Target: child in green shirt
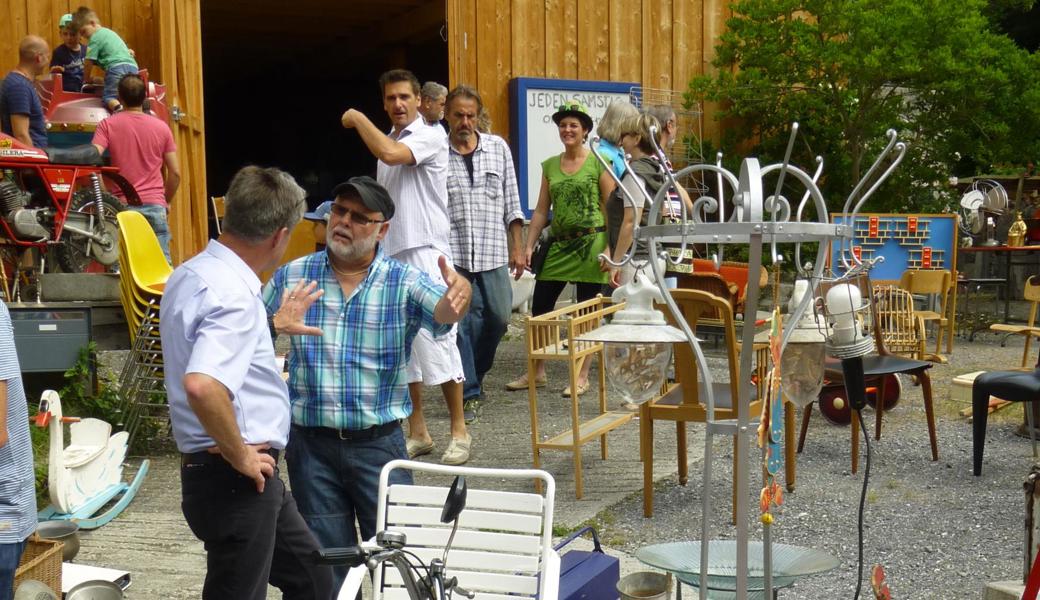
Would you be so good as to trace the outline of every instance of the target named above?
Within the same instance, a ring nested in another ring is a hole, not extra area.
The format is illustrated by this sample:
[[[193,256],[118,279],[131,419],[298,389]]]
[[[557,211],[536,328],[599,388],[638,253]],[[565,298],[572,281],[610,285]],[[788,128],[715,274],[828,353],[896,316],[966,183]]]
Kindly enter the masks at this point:
[[[95,64],[105,72],[102,99],[109,112],[115,112],[122,108],[119,103],[117,91],[119,82],[125,75],[138,73],[138,66],[132,53],[120,36],[110,29],[102,27],[96,13],[87,7],[79,7],[74,16],[72,26],[83,37],[89,41],[87,53],[84,63],[84,76],[88,75]]]

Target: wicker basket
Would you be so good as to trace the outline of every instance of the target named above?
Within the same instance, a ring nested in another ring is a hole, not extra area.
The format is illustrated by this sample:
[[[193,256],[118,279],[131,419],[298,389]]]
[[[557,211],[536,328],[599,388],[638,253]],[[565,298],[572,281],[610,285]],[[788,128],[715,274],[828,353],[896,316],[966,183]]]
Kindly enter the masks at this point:
[[[60,599],[62,592],[61,578],[62,572],[62,548],[64,544],[58,541],[40,539],[35,532],[31,537],[26,540],[26,546],[15,574],[14,590],[17,589],[21,582],[28,580],[37,580],[48,586]]]

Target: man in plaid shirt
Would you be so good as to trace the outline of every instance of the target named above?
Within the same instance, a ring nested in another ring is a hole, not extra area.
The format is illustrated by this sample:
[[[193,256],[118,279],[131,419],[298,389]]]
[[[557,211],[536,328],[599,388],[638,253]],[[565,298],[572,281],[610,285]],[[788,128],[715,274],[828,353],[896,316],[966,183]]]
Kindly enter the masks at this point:
[[[276,333],[283,331],[279,320],[297,319],[295,299],[300,294],[314,300],[303,316],[303,323],[321,336],[293,335],[289,357],[289,394],[292,422],[286,456],[292,491],[304,519],[323,547],[342,547],[357,544],[355,520],[363,541],[375,535],[379,474],[387,462],[408,457],[400,422],[412,413],[406,366],[420,328],[442,337],[466,313],[471,285],[454,271],[443,256],[438,263],[444,286],[434,282],[425,272],[387,256],[382,245],[395,213],[395,204],[386,189],[369,177],[355,177],[334,188],[326,237],[326,250],[297,259],[278,269],[262,293]],[[390,483],[410,483],[407,471],[394,471]],[[336,568],[337,587],[342,581],[347,569]]]
[[[492,366],[498,345],[507,329],[512,307],[511,271],[518,280],[526,268],[526,256],[521,238],[523,220],[512,156],[507,144],[500,136],[477,132],[477,122],[484,109],[479,92],[468,86],[460,85],[449,93],[446,100],[446,115],[449,125],[449,145],[448,193],[451,224],[451,247],[456,271],[470,281],[473,293],[470,311],[459,324],[457,340],[465,374],[464,404],[467,420],[475,419],[483,379]]]

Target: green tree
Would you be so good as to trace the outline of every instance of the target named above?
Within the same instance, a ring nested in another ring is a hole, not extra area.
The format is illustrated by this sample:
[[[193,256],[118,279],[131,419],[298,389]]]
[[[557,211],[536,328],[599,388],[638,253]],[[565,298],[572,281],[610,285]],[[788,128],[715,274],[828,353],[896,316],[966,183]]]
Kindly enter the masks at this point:
[[[722,149],[734,157],[750,149],[765,161],[780,160],[792,120],[801,123],[795,163],[810,166],[816,154],[824,157],[825,169],[821,183],[831,209],[838,208],[885,142],[884,130],[895,127],[910,146],[902,166],[869,204],[869,210],[927,211],[940,209],[950,201],[949,175],[972,175],[999,163],[1022,164],[1040,154],[1040,60],[997,31],[984,0],[738,0],[732,4],[733,14],[716,48],[716,73],[696,78],[689,86],[688,100],[718,102],[717,119],[724,119]],[[1027,9],[1032,2],[1018,2]]]

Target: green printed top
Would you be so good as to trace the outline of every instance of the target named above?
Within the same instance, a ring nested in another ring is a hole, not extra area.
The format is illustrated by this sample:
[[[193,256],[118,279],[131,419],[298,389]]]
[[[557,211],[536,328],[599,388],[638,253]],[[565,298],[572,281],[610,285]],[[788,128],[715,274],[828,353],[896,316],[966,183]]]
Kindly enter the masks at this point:
[[[135,60],[126,44],[119,35],[110,29],[100,26],[89,39],[86,59],[93,61],[103,70],[107,71],[112,67],[117,65],[126,64],[138,66]]]
[[[548,181],[550,198],[552,206],[552,236],[555,240],[551,246],[538,279],[545,280],[592,283],[606,283],[609,275],[600,270],[597,256],[608,248],[607,236],[604,230],[605,220],[600,201],[599,177],[603,172],[603,166],[590,153],[580,168],[574,174],[566,174],[561,167],[561,155],[551,157],[542,163],[543,175]],[[580,235],[591,229],[599,230]]]

